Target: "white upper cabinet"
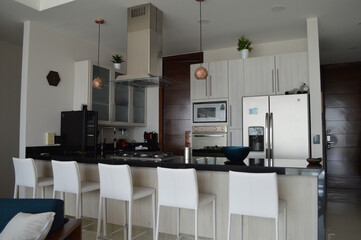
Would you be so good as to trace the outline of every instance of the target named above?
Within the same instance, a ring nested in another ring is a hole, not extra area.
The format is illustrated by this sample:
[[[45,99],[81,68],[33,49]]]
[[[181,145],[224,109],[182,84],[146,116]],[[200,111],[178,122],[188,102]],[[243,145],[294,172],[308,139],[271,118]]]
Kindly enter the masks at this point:
[[[244,67],[245,89],[245,93],[247,96],[275,94],[275,88],[274,73],[275,71],[274,56],[268,56],[266,57],[261,57],[249,58],[244,60]]]
[[[299,88],[303,83],[309,84],[308,58],[307,52],[300,52],[302,53],[297,53],[277,55],[275,58],[276,60],[276,78],[277,94],[285,94],[286,91],[289,91],[295,88]]]
[[[244,73],[244,62],[241,58],[236,60],[232,60],[228,62],[228,66],[229,88],[229,125],[230,129],[237,129],[242,128],[242,98],[244,95],[245,91],[244,76],[243,71]]]
[[[204,63],[202,64],[208,71],[208,75],[207,79],[199,80],[194,77],[194,71],[201,65],[197,64],[191,65],[191,100],[202,100],[224,98],[228,97],[228,61],[221,61],[217,62]]]
[[[244,61],[245,91],[245,95],[249,96],[260,95],[266,95],[285,94],[285,92],[298,88],[304,83],[309,84],[308,73],[308,60],[306,52],[302,52],[298,53],[294,53],[263,57],[249,58]]]

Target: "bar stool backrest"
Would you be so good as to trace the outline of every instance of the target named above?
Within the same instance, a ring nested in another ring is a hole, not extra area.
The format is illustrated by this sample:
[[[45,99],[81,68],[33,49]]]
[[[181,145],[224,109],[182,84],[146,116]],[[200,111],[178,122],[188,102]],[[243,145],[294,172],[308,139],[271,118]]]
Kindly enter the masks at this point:
[[[25,158],[25,159],[13,157],[13,161],[15,173],[15,184],[18,185],[29,187],[36,187],[37,185],[37,171],[35,163],[33,159],[31,158]]]
[[[52,160],[53,177],[54,181],[54,191],[73,193],[81,193],[81,180],[78,165],[76,161],[60,161]]]
[[[182,208],[194,209],[198,209],[198,198],[199,198],[197,177],[195,169],[173,169],[157,167],[158,185],[158,205],[168,206]]]
[[[100,164],[99,162],[98,166],[99,170],[100,192],[100,196],[103,197],[127,201],[131,201],[133,194],[133,185],[131,171],[129,165],[118,165]]]
[[[232,213],[243,215],[263,217],[276,218],[278,217],[278,196],[277,177],[276,173],[248,173],[229,171],[229,211]]]

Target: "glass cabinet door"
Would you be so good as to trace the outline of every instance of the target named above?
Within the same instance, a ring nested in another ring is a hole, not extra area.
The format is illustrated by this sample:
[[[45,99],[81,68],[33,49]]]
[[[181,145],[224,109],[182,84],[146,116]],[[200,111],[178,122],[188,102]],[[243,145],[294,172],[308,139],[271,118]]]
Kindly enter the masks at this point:
[[[140,88],[134,87],[133,90],[133,122],[136,123],[145,123],[145,90],[144,88]]]
[[[129,86],[123,85],[118,82],[115,83],[114,98],[114,109],[115,113],[114,114],[116,123],[117,122],[129,122]],[[115,78],[120,75],[122,74],[115,72]]]
[[[93,65],[93,78],[99,76],[103,81],[104,87],[100,89],[92,88],[92,110],[98,112],[98,120],[101,121],[109,121],[109,93],[110,83],[109,79],[110,75],[110,71],[107,69]]]

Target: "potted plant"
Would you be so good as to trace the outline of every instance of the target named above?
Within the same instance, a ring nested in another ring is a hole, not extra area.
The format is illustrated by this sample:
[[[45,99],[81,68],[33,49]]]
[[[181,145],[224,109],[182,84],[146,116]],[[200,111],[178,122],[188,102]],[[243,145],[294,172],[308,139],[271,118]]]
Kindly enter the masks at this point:
[[[252,46],[252,42],[243,35],[238,40],[238,46],[237,50],[241,52],[241,55],[243,59],[247,58],[248,57],[248,53],[252,51],[253,50]]]
[[[124,62],[123,58],[124,57],[119,54],[114,54],[116,55],[112,55],[112,60],[110,61],[114,63],[114,68],[119,69],[120,69],[122,61],[123,62]]]

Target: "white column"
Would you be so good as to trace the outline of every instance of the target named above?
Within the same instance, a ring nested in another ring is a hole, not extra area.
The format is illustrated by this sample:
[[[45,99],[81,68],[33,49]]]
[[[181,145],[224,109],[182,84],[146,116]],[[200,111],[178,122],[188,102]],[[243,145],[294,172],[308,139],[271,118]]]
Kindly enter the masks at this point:
[[[322,124],[322,100],[321,85],[320,68],[319,45],[318,24],[318,20],[315,16],[315,18],[307,18],[307,31],[308,53],[309,70],[310,88],[310,104],[311,126],[311,143],[312,157],[323,157],[323,142],[322,131],[323,133]],[[314,144],[313,139],[315,135],[319,135],[320,144]]]

